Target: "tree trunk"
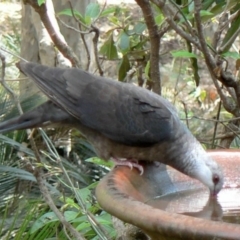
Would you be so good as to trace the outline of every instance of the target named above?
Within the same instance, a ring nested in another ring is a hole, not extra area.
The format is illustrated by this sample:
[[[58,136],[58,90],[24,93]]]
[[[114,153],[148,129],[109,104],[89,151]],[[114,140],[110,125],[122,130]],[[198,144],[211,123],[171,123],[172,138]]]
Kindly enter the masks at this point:
[[[71,67],[70,61],[63,56],[57,49],[42,22],[37,12],[29,5],[24,5],[22,2],[22,24],[21,29],[22,33],[21,46],[21,57],[29,61],[36,62],[50,66],[64,66]],[[69,4],[67,0],[46,0],[47,7],[51,21],[55,28],[61,33],[64,40],[77,56],[83,68],[86,64],[86,60],[87,56],[80,34],[73,30],[68,28],[56,20],[55,16],[61,11],[67,8],[70,8]],[[38,90],[32,81],[27,80],[25,81],[20,81],[20,96],[26,98],[37,94]],[[86,7],[90,2],[94,2],[94,0],[81,0],[83,1],[74,0],[71,1],[73,8],[83,14]],[[61,19],[65,24],[78,30],[78,24],[73,17],[65,16],[60,15]],[[92,38],[91,34],[85,37],[86,41],[89,45],[90,52],[93,52],[90,38]]]

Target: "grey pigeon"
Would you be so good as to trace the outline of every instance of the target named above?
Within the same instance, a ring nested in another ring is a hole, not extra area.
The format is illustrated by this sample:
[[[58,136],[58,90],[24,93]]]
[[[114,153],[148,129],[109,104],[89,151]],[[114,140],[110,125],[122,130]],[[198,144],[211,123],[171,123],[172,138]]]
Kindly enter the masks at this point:
[[[138,161],[158,161],[171,166],[176,169],[185,174],[200,181],[208,187],[212,196],[216,196],[223,186],[223,177],[222,170],[215,161],[210,158],[200,144],[186,127],[180,120],[175,109],[172,104],[162,97],[148,90],[136,86],[132,84],[124,83],[93,75],[85,71],[73,68],[69,69],[53,68],[33,63],[20,62],[16,65],[21,71],[35,82],[41,91],[45,93],[50,100],[37,108],[14,119],[0,124],[0,132],[5,132],[10,130],[28,128],[42,126],[52,123],[69,124],[81,131],[92,145],[93,145],[98,156],[104,160],[114,159],[119,162],[131,162],[134,167]]]

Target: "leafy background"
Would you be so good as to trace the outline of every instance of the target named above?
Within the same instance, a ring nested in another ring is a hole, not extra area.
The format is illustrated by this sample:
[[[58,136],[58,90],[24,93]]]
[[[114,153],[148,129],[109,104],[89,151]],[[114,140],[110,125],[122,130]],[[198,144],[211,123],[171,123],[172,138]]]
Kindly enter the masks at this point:
[[[117,235],[112,223],[112,217],[100,208],[94,196],[94,189],[98,180],[108,172],[111,167],[111,163],[106,163],[95,157],[94,151],[82,135],[74,130],[52,128],[33,132],[34,138],[41,153],[41,163],[44,169],[46,179],[45,183],[53,196],[55,204],[64,214],[66,220],[70,223],[88,239],[114,239]],[[31,147],[26,131],[15,131],[0,136],[0,162],[1,166],[0,171],[0,231],[1,239],[68,239],[66,232],[60,223],[56,215],[51,211],[41,195],[34,175],[28,171],[37,166],[34,153]],[[214,121],[203,121],[217,116],[220,99],[210,80],[202,55],[195,48],[191,51],[187,48],[184,41],[171,30],[163,37],[160,55],[160,60],[163,90],[162,95],[171,100],[178,109],[180,115],[194,134],[208,147],[218,147],[218,141],[212,141],[213,131],[215,125]],[[84,16],[75,11],[76,16],[88,27],[94,22],[101,30],[99,51],[105,70],[105,75],[124,81],[132,82],[139,85],[145,85],[143,80],[150,80],[149,73],[149,37],[139,8],[132,4],[127,3],[122,5],[109,5],[103,12],[100,5],[94,4],[89,5]],[[0,2],[1,13],[0,20],[5,23],[0,26],[2,31],[0,46],[18,55],[20,51],[21,34],[19,29],[20,11],[20,3]],[[20,94],[19,85],[22,80],[17,79],[19,74],[14,64],[18,59],[14,55],[5,53],[7,58],[6,79],[8,84],[20,98],[21,105],[24,111],[34,108],[38,104],[45,100],[42,95],[33,95],[26,99]],[[234,7],[239,7],[234,0],[226,6],[225,1],[210,1],[205,1],[204,9],[201,14],[207,36],[211,37],[211,31],[224,6],[234,12]],[[19,114],[15,103],[4,87],[0,87],[0,94],[1,99],[0,108],[1,122]],[[227,47],[222,55],[228,59],[230,70],[235,71],[236,59],[240,58],[234,44],[233,48]],[[239,19],[231,25],[223,38],[223,43],[227,42],[239,28]],[[155,20],[159,26],[164,22],[163,13],[155,7]],[[193,18],[193,10],[191,4],[183,12],[185,18],[190,22]],[[229,119],[233,116],[221,107],[221,118]],[[58,13],[59,17],[72,14],[68,8]],[[238,147],[239,140],[237,136],[232,143],[232,147]],[[220,127],[217,132],[222,132]],[[130,70],[134,70],[132,76]],[[201,81],[201,85],[197,84]]]

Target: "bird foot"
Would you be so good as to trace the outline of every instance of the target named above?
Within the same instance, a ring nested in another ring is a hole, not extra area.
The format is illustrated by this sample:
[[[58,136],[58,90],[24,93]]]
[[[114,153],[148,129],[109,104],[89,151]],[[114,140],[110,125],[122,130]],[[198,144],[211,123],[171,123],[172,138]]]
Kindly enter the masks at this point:
[[[137,168],[140,172],[140,175],[142,175],[144,171],[144,170],[143,166],[139,164],[137,160],[133,159],[119,158],[111,158],[114,162],[117,167],[117,165],[124,166],[128,166],[132,171],[133,167]]]

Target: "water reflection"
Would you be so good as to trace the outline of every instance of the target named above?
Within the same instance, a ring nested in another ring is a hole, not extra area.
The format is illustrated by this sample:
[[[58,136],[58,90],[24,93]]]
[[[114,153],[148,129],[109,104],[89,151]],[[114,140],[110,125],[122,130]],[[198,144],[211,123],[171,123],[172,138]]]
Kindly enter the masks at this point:
[[[223,189],[218,196],[218,198],[209,198],[209,192],[205,189],[198,188],[198,189],[187,190],[173,193],[162,196],[157,196],[153,198],[146,201],[147,204],[160,209],[164,210],[168,212],[180,213],[189,216],[210,220],[217,221],[222,221],[234,223],[240,223],[240,188],[235,188]]]

